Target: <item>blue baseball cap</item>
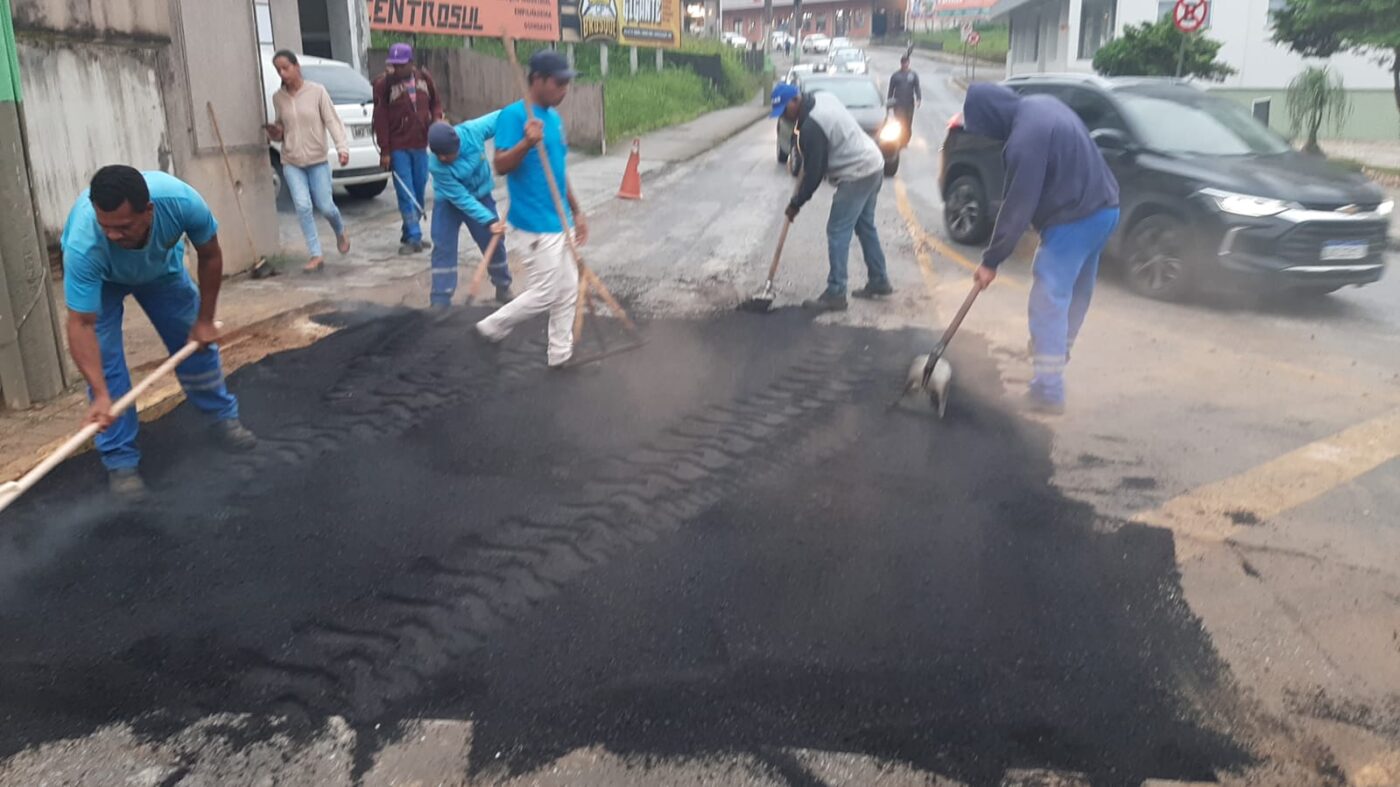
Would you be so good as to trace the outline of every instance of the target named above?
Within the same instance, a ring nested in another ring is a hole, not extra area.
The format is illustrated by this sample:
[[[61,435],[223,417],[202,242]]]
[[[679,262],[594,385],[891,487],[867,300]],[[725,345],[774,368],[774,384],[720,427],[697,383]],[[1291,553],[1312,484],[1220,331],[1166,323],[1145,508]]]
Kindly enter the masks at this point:
[[[798,86],[784,82],[776,85],[771,93],[772,107],[770,118],[776,118],[782,114],[789,103],[800,95]]]

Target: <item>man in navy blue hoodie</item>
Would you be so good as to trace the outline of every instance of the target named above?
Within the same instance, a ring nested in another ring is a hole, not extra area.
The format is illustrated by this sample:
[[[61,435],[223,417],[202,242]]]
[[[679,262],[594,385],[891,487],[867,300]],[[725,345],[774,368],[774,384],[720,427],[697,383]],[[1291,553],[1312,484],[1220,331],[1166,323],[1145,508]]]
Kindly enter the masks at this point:
[[[1065,401],[1064,370],[1074,341],[1084,321],[1094,289],[1100,255],[1119,218],[1119,194],[1116,180],[1080,118],[1062,102],[1049,96],[1021,96],[1002,85],[974,84],[969,88],[964,107],[964,127],[969,133],[1005,141],[1003,155],[1006,171],[1005,194],[990,243],[973,278],[983,289],[994,281],[998,265],[1011,255],[1028,226],[1034,226],[1042,239],[1035,256],[1029,310],[1033,373],[1028,396],[1034,409],[1062,413]]]

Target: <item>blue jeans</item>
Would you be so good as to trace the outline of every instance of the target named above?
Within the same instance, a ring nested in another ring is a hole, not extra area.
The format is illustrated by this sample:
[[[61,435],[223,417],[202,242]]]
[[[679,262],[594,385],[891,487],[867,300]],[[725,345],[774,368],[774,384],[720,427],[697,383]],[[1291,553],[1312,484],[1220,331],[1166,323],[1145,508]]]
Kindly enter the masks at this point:
[[[393,171],[396,175],[395,186],[399,209],[403,219],[401,242],[409,243],[422,241],[422,232],[420,224],[423,217],[417,207],[424,205],[428,175],[428,154],[426,150],[396,150],[391,152],[391,162]],[[403,190],[406,185],[412,192]]]
[[[1033,377],[1030,386],[1032,396],[1048,403],[1063,403],[1065,399],[1064,373],[1069,351],[1083,324],[1093,295],[1101,254],[1119,219],[1119,208],[1103,209],[1080,221],[1047,227],[1041,234],[1041,241],[1034,260],[1033,271],[1034,282],[1030,293],[1028,309],[1032,348]]]
[[[300,167],[283,162],[283,174],[311,257],[322,257],[322,248],[315,224],[313,209],[327,219],[337,239],[345,232],[341,215],[333,200],[330,164],[324,162],[307,167]]]
[[[132,383],[125,359],[122,328],[125,298],[131,294],[144,311],[171,354],[185,346],[198,313],[201,296],[187,274],[182,273],[139,285],[104,283],[96,329],[105,380],[113,402],[131,390]],[[237,399],[226,388],[217,345],[209,345],[176,367],[175,373],[189,400],[195,407],[219,420],[237,419],[239,414]],[[104,465],[110,470],[136,467],[141,459],[136,442],[139,420],[134,408],[127,411],[95,439]]]
[[[439,306],[449,305],[456,289],[458,277],[457,266],[458,244],[461,226],[465,223],[472,238],[484,254],[492,236],[489,225],[479,223],[448,201],[435,201],[431,229],[433,248],[431,254],[432,277],[430,303]],[[509,287],[511,283],[504,238],[502,238],[488,264],[488,272],[495,287]],[[488,195],[479,201],[494,214],[498,214],[493,197]]]
[[[875,222],[875,215],[878,197],[884,178],[882,170],[868,177],[843,183],[836,188],[827,225],[830,267],[826,294],[843,297],[847,290],[847,270],[852,234],[859,239],[867,270],[867,282],[871,285],[888,284],[886,263]]]

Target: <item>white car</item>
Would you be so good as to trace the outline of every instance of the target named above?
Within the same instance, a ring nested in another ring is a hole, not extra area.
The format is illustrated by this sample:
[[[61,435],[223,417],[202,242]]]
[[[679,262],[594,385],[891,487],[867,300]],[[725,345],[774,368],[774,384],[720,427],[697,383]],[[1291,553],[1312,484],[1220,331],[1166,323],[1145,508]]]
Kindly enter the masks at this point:
[[[340,166],[337,152],[328,137],[328,162],[331,168],[333,186],[346,192],[352,197],[368,199],[378,196],[388,185],[391,175],[379,168],[380,155],[372,130],[373,95],[371,83],[356,70],[340,61],[304,55],[298,57],[304,79],[321,84],[326,88],[345,127],[350,156],[347,166]],[[271,62],[272,52],[264,50],[262,68],[268,123],[276,120],[272,97],[281,86],[281,80]],[[280,143],[270,143],[270,154],[277,191],[281,191]]]
[[[744,36],[740,34],[732,32],[724,32],[722,35],[722,40],[731,46],[738,49],[747,49],[749,45],[748,39]]]
[[[839,49],[851,48],[855,48],[854,43],[849,38],[843,37],[836,37],[831,40],[830,47],[831,51],[835,51]]]
[[[813,53],[824,54],[830,51],[831,45],[831,39],[825,35],[819,34],[813,34],[802,39],[802,51],[805,53]]]
[[[828,71],[838,73],[866,74],[868,70],[868,60],[863,50],[852,48],[845,48],[841,49],[833,49],[828,59]]]
[[[774,50],[781,50],[786,46],[793,42],[793,38],[790,34],[780,31],[774,31],[770,37],[770,44]]]

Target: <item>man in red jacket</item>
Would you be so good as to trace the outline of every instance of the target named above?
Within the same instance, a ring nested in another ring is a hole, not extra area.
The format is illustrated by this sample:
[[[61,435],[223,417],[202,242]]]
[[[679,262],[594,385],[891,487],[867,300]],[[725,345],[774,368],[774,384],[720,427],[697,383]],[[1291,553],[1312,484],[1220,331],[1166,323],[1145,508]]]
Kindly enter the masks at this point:
[[[381,155],[380,167],[395,174],[395,187],[403,223],[399,254],[418,253],[432,245],[422,236],[420,207],[424,203],[428,174],[427,134],[432,123],[443,116],[439,97],[430,73],[414,64],[412,47],[406,43],[395,43],[390,48],[387,60],[388,71],[374,82],[373,126]]]

